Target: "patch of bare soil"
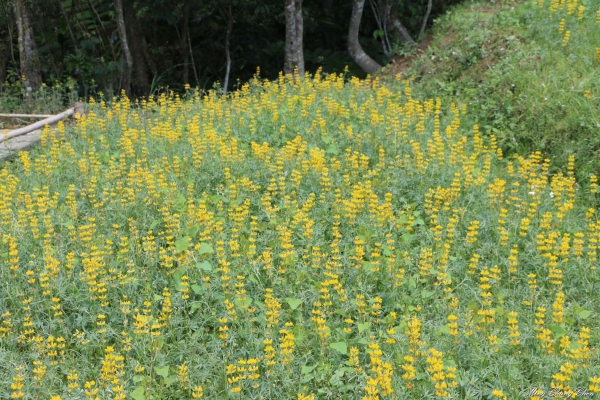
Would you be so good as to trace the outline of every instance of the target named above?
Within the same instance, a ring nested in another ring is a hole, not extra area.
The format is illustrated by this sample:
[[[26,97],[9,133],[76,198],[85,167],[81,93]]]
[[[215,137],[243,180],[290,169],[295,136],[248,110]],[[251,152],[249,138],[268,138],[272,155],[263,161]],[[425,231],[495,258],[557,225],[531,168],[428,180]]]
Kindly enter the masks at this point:
[[[421,41],[418,45],[419,46],[416,52],[410,56],[406,57],[398,55],[394,55],[390,60],[390,62],[386,68],[386,75],[392,76],[396,76],[397,74],[401,74],[409,68],[416,59],[425,53],[430,44],[432,40],[429,36],[425,40]]]

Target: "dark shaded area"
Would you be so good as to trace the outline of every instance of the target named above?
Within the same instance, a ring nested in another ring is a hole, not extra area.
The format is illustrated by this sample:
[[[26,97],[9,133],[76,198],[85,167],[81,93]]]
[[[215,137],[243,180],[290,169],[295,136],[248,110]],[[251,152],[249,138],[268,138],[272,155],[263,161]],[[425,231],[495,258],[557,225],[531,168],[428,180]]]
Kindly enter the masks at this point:
[[[164,87],[182,91],[185,83],[207,90],[225,79],[227,60],[225,50],[228,8],[230,3],[233,19],[229,50],[231,60],[230,89],[251,78],[259,66],[261,77],[274,78],[284,68],[285,27],[284,6],[281,0],[150,0],[139,1],[122,0],[132,65],[131,93],[135,96],[151,94]],[[76,85],[81,96],[118,93],[127,79],[123,50],[118,30],[114,0],[23,0],[31,17],[43,80],[49,86],[58,82]],[[304,55],[307,71],[314,72],[321,66],[325,72],[342,72],[347,65],[351,74],[364,77],[364,72],[352,62],[347,50],[347,35],[353,2],[345,0],[303,0],[304,28]],[[6,95],[18,95],[13,86],[21,74],[17,42],[18,38],[12,0],[0,0],[0,80],[9,82],[4,88]],[[363,49],[380,64],[385,65],[393,54],[385,54],[382,47],[383,33],[379,30],[373,9],[382,0],[367,0],[359,34]],[[416,39],[427,9],[427,0],[389,0],[393,12]],[[434,0],[429,25],[437,16],[459,0]],[[390,34],[391,49],[401,53],[404,43]]]

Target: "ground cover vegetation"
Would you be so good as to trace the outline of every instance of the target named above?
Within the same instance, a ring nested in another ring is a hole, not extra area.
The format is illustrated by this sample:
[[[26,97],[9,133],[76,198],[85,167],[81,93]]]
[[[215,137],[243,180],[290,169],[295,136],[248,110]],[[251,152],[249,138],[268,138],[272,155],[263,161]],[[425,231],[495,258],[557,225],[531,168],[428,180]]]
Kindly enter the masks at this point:
[[[478,2],[453,8],[451,12],[439,18],[434,26],[433,41],[423,56],[418,57],[406,73],[415,78],[415,90],[426,98],[440,96],[446,101],[467,102],[474,118],[470,122],[480,124],[482,131],[494,133],[507,155],[516,152],[522,155],[539,150],[552,159],[550,172],[556,172],[565,166],[570,155],[576,155],[576,174],[583,179],[590,174],[600,172],[600,90],[598,84],[600,80],[600,20],[597,4],[580,1],[544,0],[533,2],[500,3]]]
[[[227,98],[213,94],[203,98],[191,90],[183,100],[174,95],[134,106],[126,98],[111,104],[91,102],[88,114],[74,126],[44,131],[42,145],[0,169],[1,322],[0,385],[14,398],[262,398],[516,398],[525,387],[535,386],[568,392],[580,387],[592,393],[600,390],[597,358],[598,294],[597,251],[600,229],[597,211],[597,177],[576,183],[572,158],[564,172],[549,177],[549,161],[539,154],[505,159],[495,136],[484,138],[478,126],[463,124],[469,106],[413,98],[409,81],[396,81],[393,90],[374,81],[308,74],[302,78],[288,75],[272,82],[255,79]]]
[[[86,116],[74,124],[44,130],[42,145],[0,166],[0,387],[7,398],[87,399],[246,398],[349,399],[478,398],[482,399],[543,398],[542,393],[600,393],[600,369],[598,362],[598,248],[600,228],[598,213],[598,177],[589,169],[579,170],[576,153],[567,153],[565,163],[555,163],[543,153],[506,148],[503,128],[485,125],[485,95],[477,102],[449,90],[431,98],[426,77],[383,76],[372,80],[318,73],[281,76],[275,80],[252,79],[227,96],[188,89],[180,96],[172,92],[147,100],[91,99]],[[500,10],[498,19],[518,28],[523,15],[534,33],[547,29],[547,44],[556,30],[563,51],[597,31],[599,13],[581,2],[538,1]],[[586,102],[592,119],[597,107],[596,87],[583,76]],[[579,97],[578,91],[550,91],[548,95]],[[430,75],[440,78],[451,72],[434,66]],[[583,110],[563,102],[566,116]],[[459,7],[452,12],[462,21],[470,21]],[[516,35],[505,43],[526,43]],[[474,89],[464,72],[466,91]]]

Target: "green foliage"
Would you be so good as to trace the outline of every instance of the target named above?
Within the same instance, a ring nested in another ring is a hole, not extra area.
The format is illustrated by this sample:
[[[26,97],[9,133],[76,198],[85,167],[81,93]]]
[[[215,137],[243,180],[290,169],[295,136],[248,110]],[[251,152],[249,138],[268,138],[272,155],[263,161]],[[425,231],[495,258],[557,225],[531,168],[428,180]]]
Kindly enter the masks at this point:
[[[578,177],[583,178],[600,171],[600,134],[600,92],[597,84],[600,80],[596,50],[600,37],[600,27],[596,21],[596,9],[591,5],[586,6],[582,20],[578,20],[577,11],[568,16],[566,9],[553,12],[549,10],[551,1],[540,7],[530,1],[517,3],[499,2],[494,5],[487,2],[474,1],[452,9],[447,15],[439,18],[434,29],[435,40],[427,51],[406,73],[414,77],[424,96],[442,98],[467,103],[474,123],[478,123],[484,131],[497,136],[506,154],[517,153],[523,155],[539,150],[552,160],[551,172],[555,173],[565,166],[569,155],[575,155]],[[559,21],[566,18],[566,29],[571,30],[571,38],[566,46],[562,46],[564,32],[559,34]]]

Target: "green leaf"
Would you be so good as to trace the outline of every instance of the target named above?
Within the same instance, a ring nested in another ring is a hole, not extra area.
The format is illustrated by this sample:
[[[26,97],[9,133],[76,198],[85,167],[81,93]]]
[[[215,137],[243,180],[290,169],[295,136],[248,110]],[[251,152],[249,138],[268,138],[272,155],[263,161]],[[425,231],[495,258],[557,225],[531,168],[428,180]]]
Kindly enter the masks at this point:
[[[408,283],[410,288],[415,289],[417,285],[416,282],[417,281],[413,278],[409,278]]]
[[[405,244],[410,244],[412,241],[414,237],[414,235],[408,233],[404,233],[401,237],[401,241]]]
[[[339,151],[337,146],[334,144],[330,144],[326,151],[326,153],[331,154],[338,154]]]
[[[200,226],[197,224],[195,224],[187,228],[185,234],[186,232],[187,236],[193,237],[197,234],[200,229]]]
[[[172,275],[175,285],[176,289],[179,290],[181,286],[181,278],[187,271],[187,267],[182,267],[175,271]]]
[[[208,261],[204,261],[196,264],[196,267],[205,271],[212,271],[212,269],[213,269],[211,265]]]
[[[411,224],[411,226],[421,225],[425,225],[424,220],[421,218],[416,218]]]
[[[188,248],[190,237],[186,236],[184,236],[175,241],[175,249],[179,252],[183,252],[187,250]]]
[[[285,298],[286,301],[292,310],[296,310],[300,305],[302,302],[302,300],[301,299],[289,298]]]
[[[168,377],[164,378],[164,382],[167,387],[177,380],[177,377],[173,376],[172,377]]]
[[[325,144],[330,144],[332,140],[331,136],[326,135],[322,135],[321,138]]]
[[[332,343],[328,346],[342,354],[347,355],[347,346],[346,342],[342,342],[338,342]]]
[[[439,330],[440,333],[442,334],[446,334],[450,333],[450,329],[449,327],[445,325],[446,326],[441,327]]]
[[[131,392],[130,395],[134,400],[145,400],[146,398],[144,392],[144,387],[140,386],[139,386]]]
[[[169,366],[167,365],[163,367],[156,367],[155,370],[156,374],[163,377],[163,378],[167,378],[169,374]]]
[[[159,301],[163,299],[163,296],[157,294],[153,294],[153,300],[155,301]]]
[[[434,292],[423,289],[421,292],[422,299],[423,298],[428,298],[434,295]]]
[[[555,325],[552,325],[548,328],[557,336],[555,337],[559,338],[565,335],[567,332],[565,329],[559,326]]]
[[[589,310],[584,310],[586,309],[582,310],[578,313],[579,317],[583,319],[588,319],[586,318],[590,317],[591,313]]]
[[[316,365],[314,366],[302,366],[301,369],[302,374],[307,374],[313,371],[316,367]]]
[[[370,322],[367,322],[363,323],[359,323],[357,324],[359,332],[360,333],[361,333],[366,330],[370,328],[371,324]]]
[[[191,287],[192,291],[196,294],[201,294],[203,292],[203,288],[201,286],[197,284],[192,284]]]
[[[198,253],[200,255],[209,254],[213,254],[214,252],[213,248],[208,244],[203,242],[202,244],[201,242],[201,246]]]
[[[366,261],[364,261],[362,266],[365,271],[369,272],[373,271],[374,268],[375,270],[375,265],[373,263]]]

